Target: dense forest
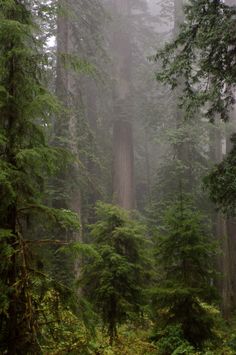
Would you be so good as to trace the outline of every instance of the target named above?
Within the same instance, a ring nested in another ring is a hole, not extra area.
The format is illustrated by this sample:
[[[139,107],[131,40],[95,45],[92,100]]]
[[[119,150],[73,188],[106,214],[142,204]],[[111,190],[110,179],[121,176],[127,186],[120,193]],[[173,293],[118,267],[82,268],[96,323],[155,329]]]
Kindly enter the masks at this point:
[[[181,355],[236,355],[236,74],[236,0],[0,0],[0,354],[19,355],[75,354],[88,355]]]

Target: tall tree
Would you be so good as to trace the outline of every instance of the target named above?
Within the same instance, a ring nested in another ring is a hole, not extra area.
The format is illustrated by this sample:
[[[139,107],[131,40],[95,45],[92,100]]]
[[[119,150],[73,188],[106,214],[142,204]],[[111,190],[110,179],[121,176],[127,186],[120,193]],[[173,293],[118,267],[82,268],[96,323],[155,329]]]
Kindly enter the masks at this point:
[[[228,109],[233,104],[234,91],[233,87],[235,82],[234,63],[234,49],[235,45],[234,36],[234,20],[235,8],[228,6],[222,2],[217,0],[213,1],[208,0],[200,1],[195,1],[191,0],[185,7],[185,12],[186,20],[181,29],[180,33],[173,42],[166,45],[165,49],[157,54],[157,58],[162,60],[163,68],[162,72],[158,74],[158,79],[167,83],[173,88],[178,84],[178,79],[181,75],[184,79],[184,92],[182,96],[181,105],[183,105],[189,118],[200,107],[204,107],[206,115],[212,122],[218,112],[223,120],[228,120]]]
[[[76,158],[76,160],[70,168],[73,172],[64,175],[61,182],[62,197],[64,194],[64,203],[68,203],[74,210],[79,211],[84,210],[81,214],[81,218],[86,220],[88,213],[89,203],[95,203],[95,196],[99,195],[98,179],[96,175],[99,175],[99,152],[96,144],[97,132],[98,103],[95,101],[99,91],[96,86],[97,79],[102,76],[102,65],[104,61],[105,53],[103,46],[102,32],[103,30],[103,22],[105,15],[103,8],[100,2],[96,0],[85,2],[67,1],[59,0],[58,5],[57,34],[57,69],[56,89],[57,95],[64,104],[65,109],[61,116],[56,118],[55,129],[56,141],[60,144],[66,145]],[[67,190],[69,185],[70,189],[66,200],[64,191]]]
[[[81,211],[81,201],[80,190],[78,184],[78,173],[79,169],[78,165],[79,155],[77,138],[78,134],[77,114],[76,110],[79,111],[80,96],[78,80],[73,69],[73,60],[75,61],[78,56],[75,29],[75,19],[71,14],[73,10],[73,1],[58,0],[57,32],[57,61],[56,92],[57,96],[64,105],[64,110],[61,116],[57,119],[55,127],[56,140],[63,141],[75,157],[75,163],[71,166],[74,183],[72,190],[69,195],[69,199],[68,203],[79,215]],[[66,181],[63,182],[62,191],[65,189]],[[65,204],[65,200],[61,203]]]
[[[192,344],[197,347],[201,347],[206,339],[212,338],[213,332],[213,321],[204,306],[202,302],[211,302],[215,297],[215,292],[212,283],[215,248],[208,235],[207,227],[202,216],[196,211],[188,200],[181,194],[173,205],[167,209],[164,215],[164,223],[157,239],[157,246],[155,251],[158,271],[156,285],[154,289],[154,313],[157,317],[156,321],[157,329],[164,329],[174,325],[180,325],[185,338]],[[160,338],[164,335],[160,331]]]
[[[229,266],[224,275],[225,278],[229,277],[229,293],[227,304],[225,301],[225,309],[228,311],[223,313],[227,319],[232,313],[232,312],[236,307],[236,219],[229,215],[226,222],[227,232],[227,239],[225,243],[228,247],[228,252],[225,253],[225,258],[228,258],[227,262]],[[232,148],[233,148],[231,140],[232,130],[234,134],[235,132],[236,117],[235,104],[230,112],[230,120],[231,124],[226,127],[226,154],[229,154]],[[236,0],[226,0],[225,4],[229,6],[236,6]]]
[[[141,314],[145,299],[144,294],[145,284],[147,283],[148,271],[143,268],[149,264],[145,255],[145,250],[147,246],[147,241],[144,237],[145,233],[144,227],[137,221],[131,219],[128,212],[116,206],[106,204],[99,202],[96,207],[97,222],[91,226],[91,237],[97,254],[95,258],[90,258],[84,266],[84,272],[82,276],[82,282],[85,287],[85,294],[101,317],[103,324],[107,329],[111,345],[117,334],[118,325],[125,323],[129,319],[134,318],[138,318]]]
[[[160,80],[167,82],[173,87],[177,85],[179,76],[184,77],[184,90],[182,95],[181,104],[184,107],[188,117],[192,116],[198,108],[203,108],[207,117],[213,122],[219,113],[222,120],[227,121],[230,115],[230,108],[234,101],[234,87],[236,79],[234,70],[235,54],[235,40],[234,35],[235,17],[235,8],[232,1],[224,3],[220,1],[209,1],[190,1],[185,9],[186,19],[185,23],[175,41],[167,45],[165,49],[157,56],[162,59],[163,67],[162,73],[158,76]],[[228,216],[234,212],[234,196],[231,191],[230,198],[228,192],[226,193],[224,182],[231,177],[233,180],[233,175],[228,173],[233,167],[228,165],[233,163],[233,157],[230,152],[229,158],[227,158],[221,163],[214,170],[207,181],[207,185],[210,190],[210,194],[212,198]],[[232,271],[231,253],[233,249],[230,241],[234,233],[232,229],[232,224],[228,218],[224,229],[224,234],[228,234],[228,238],[224,244],[225,262],[224,261],[225,280],[226,284],[223,288],[226,309],[231,308],[232,300],[232,280],[229,279]],[[222,182],[221,187],[219,177],[221,177]],[[217,196],[213,193],[217,191]]]
[[[76,217],[68,211],[56,210],[45,205],[46,195],[46,185],[48,176],[57,170],[56,163],[63,159],[60,151],[48,146],[46,136],[46,130],[50,123],[50,115],[58,107],[58,103],[46,89],[47,83],[45,69],[48,64],[47,56],[44,52],[39,29],[32,15],[28,1],[1,1],[0,46],[1,59],[0,64],[0,84],[1,92],[0,103],[1,169],[0,177],[1,183],[0,192],[1,198],[0,215],[1,273],[0,330],[0,347],[2,352],[11,354],[40,353],[38,338],[40,331],[39,323],[40,301],[35,294],[35,285],[33,280],[37,272],[35,263],[31,256],[33,249],[32,245],[39,242],[31,225],[41,220],[45,232],[50,221],[58,228],[66,229],[78,225]],[[36,12],[37,1],[34,9]]]
[[[131,84],[132,50],[130,36],[130,26],[129,21],[131,10],[131,4],[129,0],[113,1],[113,9],[114,29],[112,41],[113,66],[114,68],[113,74],[115,83],[114,88],[114,115],[115,119],[113,131],[114,148],[113,149],[114,158],[113,171],[113,188],[114,202],[126,209],[132,209],[135,207],[134,184],[134,163],[132,121]]]

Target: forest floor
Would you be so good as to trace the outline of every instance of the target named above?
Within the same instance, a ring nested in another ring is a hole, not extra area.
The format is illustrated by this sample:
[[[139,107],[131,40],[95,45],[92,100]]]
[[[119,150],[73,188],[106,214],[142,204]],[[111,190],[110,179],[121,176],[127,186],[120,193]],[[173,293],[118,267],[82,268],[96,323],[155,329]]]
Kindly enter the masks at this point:
[[[86,328],[83,328],[81,324],[75,323],[76,326],[67,332],[63,329],[63,336],[57,342],[50,344],[42,350],[42,355],[67,355],[65,354],[77,355],[166,355],[236,355],[236,316],[231,321],[226,323],[222,318],[218,310],[214,307],[215,317],[214,339],[205,344],[201,351],[195,349],[185,340],[176,333],[169,334],[156,343],[152,340],[154,335],[153,331],[154,327],[150,320],[145,319],[143,323],[130,323],[123,325],[118,328],[118,335],[111,346],[105,330],[98,326],[96,328],[96,333],[92,335],[86,332]],[[72,325],[74,318],[70,319]],[[68,322],[68,314],[66,312]]]
[[[94,350],[94,355],[150,355],[154,354],[159,355],[170,355],[161,351],[158,346],[151,342],[150,337],[150,327],[134,328],[126,326],[122,326],[119,330],[119,335],[116,342],[111,346],[109,343],[109,339],[102,332],[98,334],[96,341],[94,344],[96,350]],[[219,322],[215,331],[217,335],[217,339],[215,342],[207,344],[205,348],[201,351],[190,351],[186,348],[182,347],[179,351],[174,351],[171,355],[179,355],[183,354],[188,355],[236,355],[236,317],[228,324],[222,321]]]
[[[119,335],[117,339],[112,346],[109,343],[109,339],[101,333],[98,336],[96,343],[97,345],[97,350],[96,355],[140,355],[157,354],[157,347],[149,341],[148,337],[149,333],[147,329],[134,329],[124,326],[119,329]]]

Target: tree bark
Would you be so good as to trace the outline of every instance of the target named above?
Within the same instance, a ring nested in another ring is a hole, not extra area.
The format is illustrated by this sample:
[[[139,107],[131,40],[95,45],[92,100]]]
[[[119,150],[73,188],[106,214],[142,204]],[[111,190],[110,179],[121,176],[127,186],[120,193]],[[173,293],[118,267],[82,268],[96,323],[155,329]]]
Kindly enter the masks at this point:
[[[218,285],[219,290],[221,297],[221,310],[223,317],[227,320],[229,319],[232,313],[233,305],[232,301],[233,299],[232,276],[231,248],[231,238],[229,234],[231,234],[231,227],[229,221],[226,216],[219,212],[215,212],[213,218],[215,221],[215,233],[216,237],[219,241],[222,251],[222,255],[220,254],[218,258],[218,270],[221,275]],[[212,128],[211,142],[212,150],[211,157],[213,161],[217,164],[221,162],[223,158],[225,153],[223,147],[223,140],[225,138],[220,131],[216,131]],[[226,151],[228,146],[226,138]]]
[[[113,34],[112,47],[114,66],[113,74],[115,82],[114,89],[114,115],[115,117],[113,129],[113,139],[114,143],[113,150],[113,201],[123,208],[130,210],[135,208],[134,167],[133,138],[132,121],[132,88],[131,84],[132,78],[131,72],[132,62],[132,53],[130,36],[129,19],[131,8],[129,0],[117,0],[113,2],[113,7],[115,16],[114,27],[115,29]]]
[[[231,288],[232,292],[231,303],[232,309],[236,309],[236,218],[230,217],[227,220],[227,230],[229,249],[229,256],[230,270]],[[226,152],[227,154],[231,151],[232,147],[232,143],[230,139],[233,132],[235,132],[236,126],[236,110],[235,105],[230,113],[231,123],[233,127],[232,131],[227,133],[226,136]],[[224,4],[231,6],[236,6],[236,0],[226,0]]]
[[[134,209],[134,175],[133,166],[134,160],[133,153],[133,149],[132,128],[130,123],[126,121],[119,121],[119,120],[114,123],[114,153],[114,198],[116,203],[120,206],[128,210]]]
[[[227,219],[226,223],[228,242],[228,251],[229,275],[231,287],[231,294],[230,303],[231,311],[233,311],[236,307],[236,218],[231,216],[230,215]],[[229,132],[226,133],[226,154],[227,154],[231,151],[233,146],[231,140],[232,131],[235,132],[236,120],[236,111],[234,106],[230,114],[231,122],[233,126],[231,130],[231,126]]]
[[[56,80],[56,92],[57,96],[64,107],[63,111],[57,118],[55,125],[55,141],[64,148],[73,154],[74,159],[73,163],[67,165],[67,170],[61,172],[59,176],[56,185],[61,195],[54,203],[56,207],[69,209],[76,213],[81,218],[81,193],[79,183],[79,160],[78,137],[78,116],[80,100],[80,95],[78,83],[78,79],[75,72],[70,67],[70,55],[77,55],[77,50],[74,21],[71,17],[73,10],[73,0],[58,0],[59,10],[57,21],[57,57]],[[66,277],[67,267],[69,271],[71,267],[68,259],[59,257],[55,263],[58,267],[57,278],[61,281],[67,283],[70,278]],[[75,241],[81,241],[82,237],[82,227],[80,231],[72,232],[66,236],[67,239]],[[81,270],[81,262],[77,259],[74,264],[74,274],[79,278]],[[60,237],[65,238],[65,234]]]
[[[63,104],[65,108],[63,115],[58,119],[55,125],[55,131],[57,136],[67,141],[66,147],[74,156],[75,160],[71,169],[72,171],[66,173],[64,177],[64,184],[68,183],[67,179],[71,179],[71,175],[73,177],[74,187],[70,195],[70,201],[68,201],[68,206],[66,201],[61,201],[61,207],[68,207],[75,212],[79,215],[81,214],[81,196],[79,187],[76,181],[79,174],[79,154],[77,138],[77,111],[79,99],[79,94],[78,81],[74,72],[66,66],[65,62],[69,60],[69,55],[76,55],[76,42],[72,19],[70,19],[68,14],[72,9],[72,1],[59,0],[59,13],[57,21],[57,65],[56,88],[56,92],[57,96]],[[80,238],[79,237],[78,233],[75,238],[76,239]],[[65,186],[62,186],[62,190],[65,190]]]

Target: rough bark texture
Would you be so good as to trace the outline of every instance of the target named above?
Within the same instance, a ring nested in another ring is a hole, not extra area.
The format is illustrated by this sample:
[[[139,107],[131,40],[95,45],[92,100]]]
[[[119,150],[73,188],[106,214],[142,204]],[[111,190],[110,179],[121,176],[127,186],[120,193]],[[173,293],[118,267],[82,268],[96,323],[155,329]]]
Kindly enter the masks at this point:
[[[115,150],[114,159],[114,198],[117,204],[128,210],[134,208],[134,188],[133,155],[133,147],[132,132],[132,128],[130,123],[126,121],[116,121],[114,125],[114,152]]]
[[[115,13],[112,47],[114,62],[114,79],[115,83],[114,90],[114,112],[115,120],[113,130],[114,147],[113,152],[114,156],[113,173],[113,194],[114,202],[126,209],[131,209],[135,208],[134,184],[134,170],[132,125],[131,120],[132,116],[131,93],[132,93],[131,82],[132,51],[129,33],[129,26],[130,4],[129,0],[117,0],[113,2],[114,15]]]
[[[232,313],[233,305],[232,270],[232,262],[231,239],[230,234],[233,232],[228,229],[231,229],[231,223],[225,216],[218,212],[216,212],[213,217],[215,220],[215,233],[216,237],[219,241],[222,252],[218,258],[218,271],[223,276],[219,279],[218,284],[219,291],[221,295],[221,310],[222,314],[225,319],[229,319]],[[223,158],[225,153],[223,148],[224,144],[223,143],[225,139],[219,131],[213,131],[211,138],[211,146],[215,148],[212,149],[212,160],[217,163],[221,162]],[[226,139],[226,151],[228,145]]]

